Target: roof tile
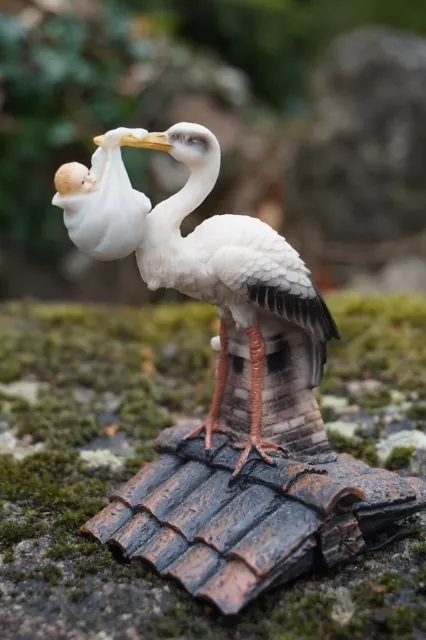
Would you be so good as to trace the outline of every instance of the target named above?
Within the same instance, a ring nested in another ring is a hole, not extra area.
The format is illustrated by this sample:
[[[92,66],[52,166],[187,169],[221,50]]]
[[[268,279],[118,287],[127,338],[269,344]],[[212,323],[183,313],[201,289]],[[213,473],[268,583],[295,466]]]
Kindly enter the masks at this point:
[[[191,494],[170,517],[166,518],[166,522],[173,528],[180,532],[192,543],[195,536],[216,513],[236,496],[240,490],[237,484],[229,486],[230,473],[219,470],[214,474]]]
[[[188,591],[194,595],[199,588],[215,573],[222,568],[226,564],[226,560],[220,557],[213,549],[206,545],[202,544],[193,544],[183,556],[179,559],[168,569],[167,573],[181,582],[181,583]]]
[[[135,514],[131,519],[108,539],[108,543],[120,548],[124,555],[127,557],[131,556],[139,547],[147,542],[158,532],[160,525],[145,512],[141,512]]]
[[[186,425],[181,426],[175,426],[167,428],[161,431],[154,443],[154,448],[163,453],[175,454],[179,446],[186,442],[182,439],[191,431],[191,427]]]
[[[254,452],[236,482],[230,483],[231,475],[240,453],[227,444],[226,437],[214,435],[212,457],[206,457],[203,437],[182,441],[190,428],[185,426],[166,430],[159,435],[156,447],[163,455],[145,467],[111,497],[112,502],[81,528],[81,532],[119,547],[127,557],[149,561],[161,574],[177,578],[190,593],[214,603],[226,614],[236,613],[249,601],[268,587],[287,582],[315,566],[321,556],[329,567],[363,550],[364,537],[407,514],[426,508],[426,484],[416,479],[404,479],[388,471],[373,469],[345,454],[339,455],[334,463],[325,460],[298,462],[285,457],[274,457],[274,465],[265,464]]]
[[[321,530],[320,536],[322,553],[328,567],[331,567],[343,561],[360,553],[365,547],[365,543],[360,530],[357,519],[352,514],[345,514],[325,523]]]
[[[317,531],[321,521],[313,511],[294,501],[284,499],[280,507],[266,518],[244,537],[229,553],[229,557],[237,557],[245,562],[257,576],[262,577],[270,571],[288,556],[307,538]],[[282,534],[285,529],[285,536]]]
[[[410,484],[410,485],[415,493],[418,503],[426,507],[426,486],[423,480],[419,478],[415,477],[408,477],[404,479]]]
[[[280,505],[280,500],[276,493],[270,489],[261,485],[252,485],[236,497],[222,509],[207,524],[195,537],[196,540],[201,540],[221,553],[225,553],[266,516],[274,508]]]
[[[180,506],[183,501],[187,497],[213,474],[214,470],[201,463],[194,461],[190,461],[183,465],[154,491],[140,502],[141,506],[149,511],[160,520],[164,520],[169,515]]]
[[[359,487],[355,485],[349,486],[343,482],[331,479],[327,475],[305,474],[294,482],[286,492],[286,494],[298,500],[316,510],[326,515],[332,512],[337,505],[341,502],[346,505],[361,501],[366,497],[364,491]]]
[[[377,470],[360,460],[356,459],[348,454],[344,453],[342,454],[338,454],[337,459],[338,465],[333,462],[317,465],[321,468],[326,471],[329,476],[336,479],[344,479],[359,475],[370,474]]]
[[[110,497],[111,500],[120,500],[130,507],[135,507],[148,495],[183,465],[184,461],[175,456],[165,455],[144,466],[141,470]]]
[[[149,542],[140,547],[137,551],[132,554],[131,558],[142,558],[150,563],[156,568],[159,573],[162,573],[188,549],[188,542],[184,537],[175,531],[164,526]]]
[[[120,502],[111,502],[100,512],[88,521],[84,526],[80,528],[79,533],[85,535],[90,535],[94,537],[102,543],[105,543],[110,537],[116,531],[132,517],[132,510]]]
[[[366,496],[364,501],[357,505],[357,509],[369,508],[391,503],[396,504],[400,502],[415,500],[416,494],[413,488],[407,480],[392,472],[381,469],[376,469],[374,473],[361,475],[357,479],[358,486],[364,491]]]
[[[228,563],[220,570],[205,584],[196,592],[197,596],[208,600],[218,606],[223,613],[228,614],[235,614],[248,602],[250,595],[255,589],[258,583],[256,575],[249,569],[245,563],[236,559]]]

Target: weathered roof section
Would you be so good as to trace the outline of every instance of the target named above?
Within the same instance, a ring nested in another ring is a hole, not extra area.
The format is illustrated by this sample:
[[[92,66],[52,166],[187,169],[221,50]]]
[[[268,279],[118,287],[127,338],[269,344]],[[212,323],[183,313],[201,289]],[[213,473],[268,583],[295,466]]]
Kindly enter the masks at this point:
[[[319,558],[330,567],[361,551],[365,547],[364,536],[392,521],[426,507],[426,486],[416,479],[405,479],[381,469],[373,469],[347,455],[338,456],[335,461],[317,465],[309,465],[278,457],[275,466],[268,465],[253,454],[237,482],[231,482],[231,474],[239,455],[222,436],[215,436],[213,454],[206,459],[202,437],[186,441],[181,440],[190,428],[172,428],[162,432],[156,444],[161,456],[148,465],[111,496],[110,504],[82,527],[82,533],[119,548],[126,558],[144,560],[152,564],[160,574],[174,577],[193,595],[210,601],[226,614],[235,613],[266,588],[292,579],[313,567]]]

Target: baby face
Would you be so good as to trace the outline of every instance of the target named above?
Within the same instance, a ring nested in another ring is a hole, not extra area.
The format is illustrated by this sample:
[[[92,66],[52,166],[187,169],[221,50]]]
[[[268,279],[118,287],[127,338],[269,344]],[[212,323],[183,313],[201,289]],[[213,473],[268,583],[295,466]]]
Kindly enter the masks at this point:
[[[90,193],[96,190],[98,186],[98,182],[94,176],[90,175],[89,169],[85,166],[77,162],[73,162],[61,166],[56,173],[54,181],[57,190],[61,196]]]

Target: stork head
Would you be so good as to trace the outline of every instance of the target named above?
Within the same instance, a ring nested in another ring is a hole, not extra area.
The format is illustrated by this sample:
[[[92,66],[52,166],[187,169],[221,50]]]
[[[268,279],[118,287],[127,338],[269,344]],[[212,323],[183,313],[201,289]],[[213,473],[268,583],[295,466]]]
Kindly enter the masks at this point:
[[[123,146],[130,146],[150,149],[168,152],[172,157],[188,166],[191,169],[196,166],[207,163],[211,157],[220,154],[220,148],[217,139],[212,132],[203,126],[198,124],[182,122],[174,125],[164,132],[158,133],[150,133],[142,140],[135,137],[130,133],[122,136],[120,144]],[[95,143],[100,141],[95,138]]]
[[[190,123],[178,123],[169,128],[166,133],[169,143],[173,148],[168,152],[177,160],[184,163],[190,168],[194,165],[204,163],[210,158],[212,154],[219,152],[219,144],[214,134],[202,125]]]

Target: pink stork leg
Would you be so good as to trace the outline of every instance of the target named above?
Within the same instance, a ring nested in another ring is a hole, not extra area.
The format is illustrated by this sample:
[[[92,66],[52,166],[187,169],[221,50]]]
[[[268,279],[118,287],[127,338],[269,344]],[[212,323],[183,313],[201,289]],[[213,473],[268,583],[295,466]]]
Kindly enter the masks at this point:
[[[221,319],[220,328],[220,347],[219,362],[216,375],[216,380],[212,403],[208,416],[198,427],[186,435],[184,439],[188,439],[196,437],[205,429],[206,433],[205,440],[205,450],[210,451],[212,447],[212,437],[214,433],[228,433],[228,429],[221,427],[219,423],[220,409],[223,393],[226,382],[228,370],[228,348],[229,340],[225,321]]]
[[[249,347],[252,366],[252,387],[251,391],[252,409],[252,415],[250,433],[247,441],[243,444],[237,444],[233,446],[244,449],[231,476],[235,478],[245,465],[252,449],[256,450],[265,462],[272,464],[273,462],[272,458],[266,454],[264,449],[275,450],[281,449],[277,444],[263,441],[261,433],[262,417],[262,376],[265,357],[265,344],[260,327],[258,326],[246,330],[249,341]]]

